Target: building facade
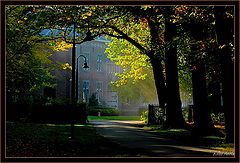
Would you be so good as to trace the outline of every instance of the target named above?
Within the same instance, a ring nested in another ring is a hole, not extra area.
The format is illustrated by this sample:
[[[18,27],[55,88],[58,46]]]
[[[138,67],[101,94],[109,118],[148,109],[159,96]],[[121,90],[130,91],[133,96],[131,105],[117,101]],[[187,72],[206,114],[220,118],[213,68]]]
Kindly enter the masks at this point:
[[[117,92],[113,91],[110,86],[111,82],[116,80],[115,73],[117,72],[121,72],[121,68],[108,59],[105,50],[107,46],[108,41],[102,37],[98,37],[96,40],[91,41],[76,45],[76,74],[78,84],[76,88],[78,92],[78,101],[88,102],[90,97],[94,94],[97,99],[100,106],[115,108],[119,108],[120,103],[118,97]],[[52,90],[47,90],[43,92],[51,92],[51,97],[71,99],[71,77],[72,73],[70,69],[62,70],[58,70],[53,70],[52,74],[55,78],[56,87]],[[59,65],[66,63],[69,63],[71,66],[72,58],[72,49],[68,49],[70,50],[55,53],[51,56],[52,64]],[[83,66],[84,62],[86,57],[87,65],[90,67],[84,70]]]
[[[78,70],[76,71],[78,74],[78,95],[77,99],[81,101],[88,102],[89,98],[94,94],[98,101],[99,105],[115,108],[119,108],[119,101],[117,93],[112,90],[110,85],[112,81],[116,81],[115,72],[121,72],[121,68],[108,59],[105,50],[107,47],[106,43],[109,42],[102,37],[99,37],[93,41],[87,42],[76,46],[76,57],[80,59],[78,59]],[[84,58],[78,56],[82,55],[86,57],[87,65],[88,63],[89,68],[85,69],[81,67],[84,63]]]
[[[77,84],[75,88],[78,93],[77,99],[81,102],[88,102],[90,97],[94,94],[100,106],[107,107],[115,108],[119,108],[123,116],[124,115],[139,115],[140,110],[143,108],[147,108],[147,105],[141,101],[133,102],[135,101],[125,102],[121,102],[121,99],[119,99],[118,93],[111,89],[111,82],[116,80],[115,73],[120,73],[122,70],[120,66],[118,66],[107,57],[105,50],[109,41],[103,38],[104,37],[100,37],[95,40],[76,45],[76,68],[75,70],[77,79],[76,80]],[[56,98],[69,99],[71,98],[71,86],[72,82],[71,81],[72,72],[70,69],[62,70],[64,69],[53,70],[52,74],[56,77],[55,78],[56,87],[53,89],[49,88],[45,89],[44,93]],[[72,66],[72,49],[68,49],[67,51],[63,51],[54,53],[51,57],[54,65],[60,65],[66,63]],[[85,59],[89,68],[84,69],[83,67]]]

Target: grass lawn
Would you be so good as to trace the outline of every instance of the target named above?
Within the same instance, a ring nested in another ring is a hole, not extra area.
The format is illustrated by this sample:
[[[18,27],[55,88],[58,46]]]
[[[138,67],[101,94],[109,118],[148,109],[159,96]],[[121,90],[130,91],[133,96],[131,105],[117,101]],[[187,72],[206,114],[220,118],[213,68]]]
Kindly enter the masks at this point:
[[[140,120],[140,116],[88,116],[88,120],[122,120],[122,121],[126,120],[130,120],[139,121]]]
[[[224,137],[214,136],[208,136],[200,137],[198,141],[191,136],[191,131],[183,129],[159,129],[159,126],[155,125],[150,125],[152,126],[144,126],[143,129],[151,132],[160,136],[160,137],[173,139],[178,140],[184,144],[187,145],[192,146],[196,146],[205,148],[210,149],[214,149],[223,152],[234,152],[234,144],[225,144],[224,141]],[[220,130],[223,132],[223,131],[221,128]]]
[[[89,157],[93,156],[106,157],[117,157],[136,156],[140,156],[142,151],[132,150],[120,147],[119,145],[112,142],[97,134],[95,128],[90,125],[83,125],[75,124],[75,139],[73,140],[69,139],[70,133],[70,125],[58,124],[39,124],[29,123],[11,122],[7,122],[6,143],[6,151],[7,157],[70,157]]]

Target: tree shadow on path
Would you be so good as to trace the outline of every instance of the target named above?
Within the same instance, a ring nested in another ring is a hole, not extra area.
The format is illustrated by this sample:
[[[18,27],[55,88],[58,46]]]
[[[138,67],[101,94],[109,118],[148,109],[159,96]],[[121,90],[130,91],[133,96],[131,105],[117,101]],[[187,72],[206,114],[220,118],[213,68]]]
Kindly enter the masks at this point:
[[[136,149],[146,151],[146,156],[149,157],[215,157],[215,154],[219,152],[219,151],[192,146],[188,146],[182,142],[172,139],[164,138],[156,134],[153,134],[138,127],[135,127],[139,121],[92,121],[89,123],[93,124],[99,134],[124,147],[132,149]]]

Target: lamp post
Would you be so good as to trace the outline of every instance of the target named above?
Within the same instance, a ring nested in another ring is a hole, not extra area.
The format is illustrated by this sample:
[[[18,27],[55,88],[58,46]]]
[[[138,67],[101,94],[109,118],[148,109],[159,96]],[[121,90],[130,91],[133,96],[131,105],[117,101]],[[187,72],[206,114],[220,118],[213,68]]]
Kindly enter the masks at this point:
[[[83,68],[86,69],[90,67],[87,65],[87,60],[85,56],[84,55],[80,55],[77,57],[77,67],[76,72],[77,70],[76,75],[76,101],[78,101],[78,71],[79,65],[78,67],[79,60],[78,59],[81,57],[85,58],[84,59],[84,63]]]
[[[80,42],[76,42],[75,37],[76,29],[76,25],[74,22],[73,27],[73,38],[72,42],[71,42],[73,46],[72,49],[72,84],[71,101],[71,107],[73,111],[76,104],[75,95],[75,71],[76,55],[76,44],[81,44],[87,41],[91,41],[95,38],[92,37],[90,30],[89,32],[89,27],[87,33],[86,32],[86,37],[81,41]],[[74,137],[74,122],[72,119],[71,124],[71,137],[69,138],[73,139]]]

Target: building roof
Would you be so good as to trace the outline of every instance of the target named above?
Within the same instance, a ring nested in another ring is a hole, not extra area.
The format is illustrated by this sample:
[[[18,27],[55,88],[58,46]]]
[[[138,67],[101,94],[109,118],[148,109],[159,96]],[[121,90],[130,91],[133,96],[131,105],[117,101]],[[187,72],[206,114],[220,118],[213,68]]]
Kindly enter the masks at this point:
[[[62,29],[43,29],[39,34],[40,36],[53,37],[62,37],[60,36],[64,37],[64,32],[63,34],[64,30]],[[102,36],[98,36],[95,38],[95,42],[96,41],[107,43],[111,42],[112,41],[108,39],[107,40],[105,36],[101,35]],[[71,38],[73,37],[73,30],[71,30],[73,28],[70,28],[70,30],[72,31],[69,32],[68,37]],[[82,35],[76,32],[75,35],[77,37],[81,36]]]

